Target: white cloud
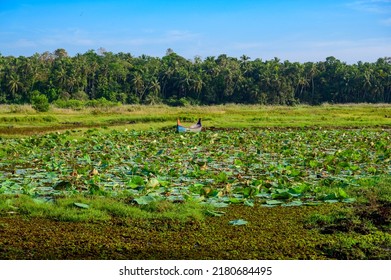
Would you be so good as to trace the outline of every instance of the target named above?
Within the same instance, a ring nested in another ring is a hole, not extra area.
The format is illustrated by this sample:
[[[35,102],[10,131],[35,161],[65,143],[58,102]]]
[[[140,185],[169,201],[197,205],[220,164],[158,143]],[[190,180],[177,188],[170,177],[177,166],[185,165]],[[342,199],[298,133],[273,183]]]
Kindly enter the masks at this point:
[[[300,52],[303,59],[312,57],[312,61],[316,57],[318,61],[329,56],[333,56],[348,63],[355,63],[358,61],[375,61],[381,57],[385,57],[390,55],[389,48],[391,44],[391,38],[373,38],[371,39],[367,39],[352,41],[347,40],[331,41],[320,41],[310,42],[303,44],[303,51]],[[299,53],[297,46],[295,51]]]
[[[347,6],[354,9],[364,12],[371,13],[386,14],[390,14],[391,12],[391,1],[389,0],[360,0],[362,1],[357,1],[348,3]]]
[[[91,39],[89,34],[79,29],[41,29],[39,30],[35,30],[34,35],[34,40],[30,40],[30,44],[40,51],[47,50],[53,50],[59,48],[63,48],[68,49],[73,46],[74,48],[79,46],[84,47],[91,48],[95,47],[95,40]],[[16,42],[12,44],[16,45],[21,49],[29,47],[26,45],[25,47],[19,43]]]
[[[199,34],[184,30],[171,30],[160,32],[149,30],[143,33],[143,34],[135,36],[131,34],[126,35],[122,36],[124,39],[114,39],[110,36],[103,36],[99,39],[95,39],[99,44],[107,46],[126,47],[135,47],[154,46],[174,44],[196,43],[200,35]],[[128,37],[129,39],[125,38]]]
[[[233,45],[233,49],[235,49],[243,51],[252,50],[267,47],[268,45],[268,44],[261,42],[238,42]]]
[[[175,30],[170,30],[166,32],[163,38],[163,40],[172,41],[172,42],[179,41],[187,41],[192,40],[197,37],[198,37],[198,34],[190,32],[191,31]]]
[[[35,41],[34,43],[34,41],[23,38],[22,38],[18,40],[13,44],[16,48],[29,48],[36,47],[37,45]]]
[[[283,60],[297,61],[301,62],[316,61],[322,61],[329,56],[333,56],[342,61],[352,64],[361,61],[366,61],[373,62],[382,57],[390,56],[390,52],[391,38],[371,38],[373,39],[353,40],[319,40],[315,41],[295,40],[284,40],[269,42],[236,43],[229,46],[225,46],[225,52],[229,55],[238,57],[244,53],[254,59],[259,58],[267,60],[277,57]]]
[[[382,24],[386,26],[391,26],[391,17],[387,19],[381,21]]]

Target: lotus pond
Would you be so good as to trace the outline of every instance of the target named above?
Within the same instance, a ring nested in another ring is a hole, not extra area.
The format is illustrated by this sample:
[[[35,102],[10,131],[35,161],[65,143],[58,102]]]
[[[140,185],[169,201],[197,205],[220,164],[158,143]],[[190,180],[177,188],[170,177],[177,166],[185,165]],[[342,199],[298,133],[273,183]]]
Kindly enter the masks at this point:
[[[260,205],[265,207],[315,205],[327,203],[343,202],[350,203],[355,201],[354,190],[364,180],[375,175],[391,175],[391,136],[389,130],[359,129],[353,130],[339,129],[327,130],[319,129],[262,129],[208,130],[195,134],[178,134],[171,129],[138,131],[124,129],[107,131],[95,129],[84,131],[72,131],[58,132],[21,138],[0,138],[0,194],[26,194],[40,201],[51,201],[59,196],[82,194],[127,198],[130,203],[144,205],[157,201],[166,200],[179,203],[189,201],[212,205],[216,208],[226,207],[232,204],[240,204],[249,206]],[[210,210],[210,214],[217,216],[223,212]],[[89,205],[77,204],[81,208]]]

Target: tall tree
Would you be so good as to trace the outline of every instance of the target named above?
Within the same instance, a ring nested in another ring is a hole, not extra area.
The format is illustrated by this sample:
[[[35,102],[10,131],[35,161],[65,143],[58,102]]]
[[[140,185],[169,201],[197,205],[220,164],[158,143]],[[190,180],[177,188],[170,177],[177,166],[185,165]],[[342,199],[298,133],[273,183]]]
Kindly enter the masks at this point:
[[[325,61],[300,63],[286,61],[282,62],[277,58],[265,61],[258,58],[252,60],[246,55],[236,58],[223,54],[216,57],[207,57],[203,60],[199,57],[189,60],[170,50],[161,58],[144,55],[134,57],[128,53],[115,54],[102,49],[97,53],[92,50],[70,57],[66,50],[59,48],[52,53],[46,52],[28,57],[0,56],[0,103],[20,103],[31,102],[31,93],[37,90],[43,94],[52,102],[59,98],[74,98],[93,99],[104,97],[109,100],[133,103],[149,103],[164,102],[171,103],[177,99],[183,98],[201,104],[222,104],[230,102],[252,104],[275,104],[290,105],[298,103],[317,104],[324,102],[342,103],[355,102],[391,102],[391,58],[379,58],[375,63],[363,62],[348,64],[330,56]]]

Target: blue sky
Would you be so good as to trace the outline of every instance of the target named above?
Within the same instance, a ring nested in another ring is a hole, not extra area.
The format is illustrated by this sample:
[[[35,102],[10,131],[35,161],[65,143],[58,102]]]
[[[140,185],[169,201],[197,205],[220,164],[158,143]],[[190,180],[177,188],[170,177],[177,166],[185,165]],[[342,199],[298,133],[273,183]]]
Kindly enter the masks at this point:
[[[88,0],[24,1],[0,0],[0,53],[4,56],[26,56],[62,48],[66,49],[70,55],[103,48],[114,53],[123,52],[138,56],[143,54],[160,57],[165,55],[166,49],[171,48],[178,54],[190,59],[200,55],[202,58],[224,54],[235,57],[245,54],[252,59],[259,58],[266,60],[276,57],[285,60],[305,62],[323,60],[330,55],[349,63],[360,61],[375,61],[380,57],[391,56],[391,0],[274,0],[270,1],[256,0],[188,0],[176,1],[142,0],[114,1]]]

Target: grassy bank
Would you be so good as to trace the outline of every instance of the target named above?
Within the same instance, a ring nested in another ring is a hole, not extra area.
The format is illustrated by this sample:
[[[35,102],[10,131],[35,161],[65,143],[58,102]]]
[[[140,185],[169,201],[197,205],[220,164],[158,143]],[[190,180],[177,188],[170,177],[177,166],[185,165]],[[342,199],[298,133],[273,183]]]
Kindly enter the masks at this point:
[[[366,104],[344,105],[300,106],[290,107],[276,106],[232,105],[221,106],[204,106],[170,107],[162,105],[156,106],[127,105],[108,108],[88,108],[77,110],[53,108],[47,113],[36,113],[29,105],[1,105],[0,110],[0,135],[21,134],[31,134],[39,132],[79,128],[122,126],[137,129],[156,129],[174,126],[178,117],[185,122],[195,122],[200,116],[204,121],[204,127],[234,128],[251,127],[375,127],[391,127],[391,105],[380,104],[376,105]]]
[[[283,207],[269,208],[258,205],[253,207],[234,205],[224,211],[224,215],[218,217],[205,214],[205,209],[192,205],[176,205],[158,204],[153,208],[135,208],[108,199],[104,206],[101,199],[69,198],[59,202],[59,207],[50,216],[42,215],[43,207],[25,198],[25,203],[9,202],[21,207],[23,214],[16,213],[16,209],[0,216],[0,259],[284,259],[301,259],[311,260],[336,259],[343,260],[380,259],[387,260],[391,259],[390,204],[389,196],[390,180],[376,182],[384,185],[383,190],[388,188],[388,193],[381,195],[377,192],[372,193],[371,200],[366,203],[353,205],[347,204],[326,204],[314,207]],[[74,201],[81,201],[91,206],[91,210],[74,206]],[[237,219],[246,221],[247,225],[237,226],[230,224]],[[92,208],[101,212],[101,216],[91,212]],[[371,191],[369,185],[364,191]]]
[[[238,206],[232,208],[222,217],[206,217],[203,222],[166,220],[157,219],[153,220],[128,218],[124,219],[116,219],[103,223],[65,223],[49,219],[13,217],[0,217],[0,259],[325,259],[330,258],[316,248],[330,240],[329,236],[323,235],[316,230],[308,230],[304,228],[303,222],[314,209],[310,208],[280,208],[272,209],[257,207],[250,209]],[[246,219],[249,223],[245,226],[231,226],[228,222],[238,218]],[[316,209],[317,213],[328,214],[335,206],[324,206]],[[284,216],[283,223],[276,222]]]

